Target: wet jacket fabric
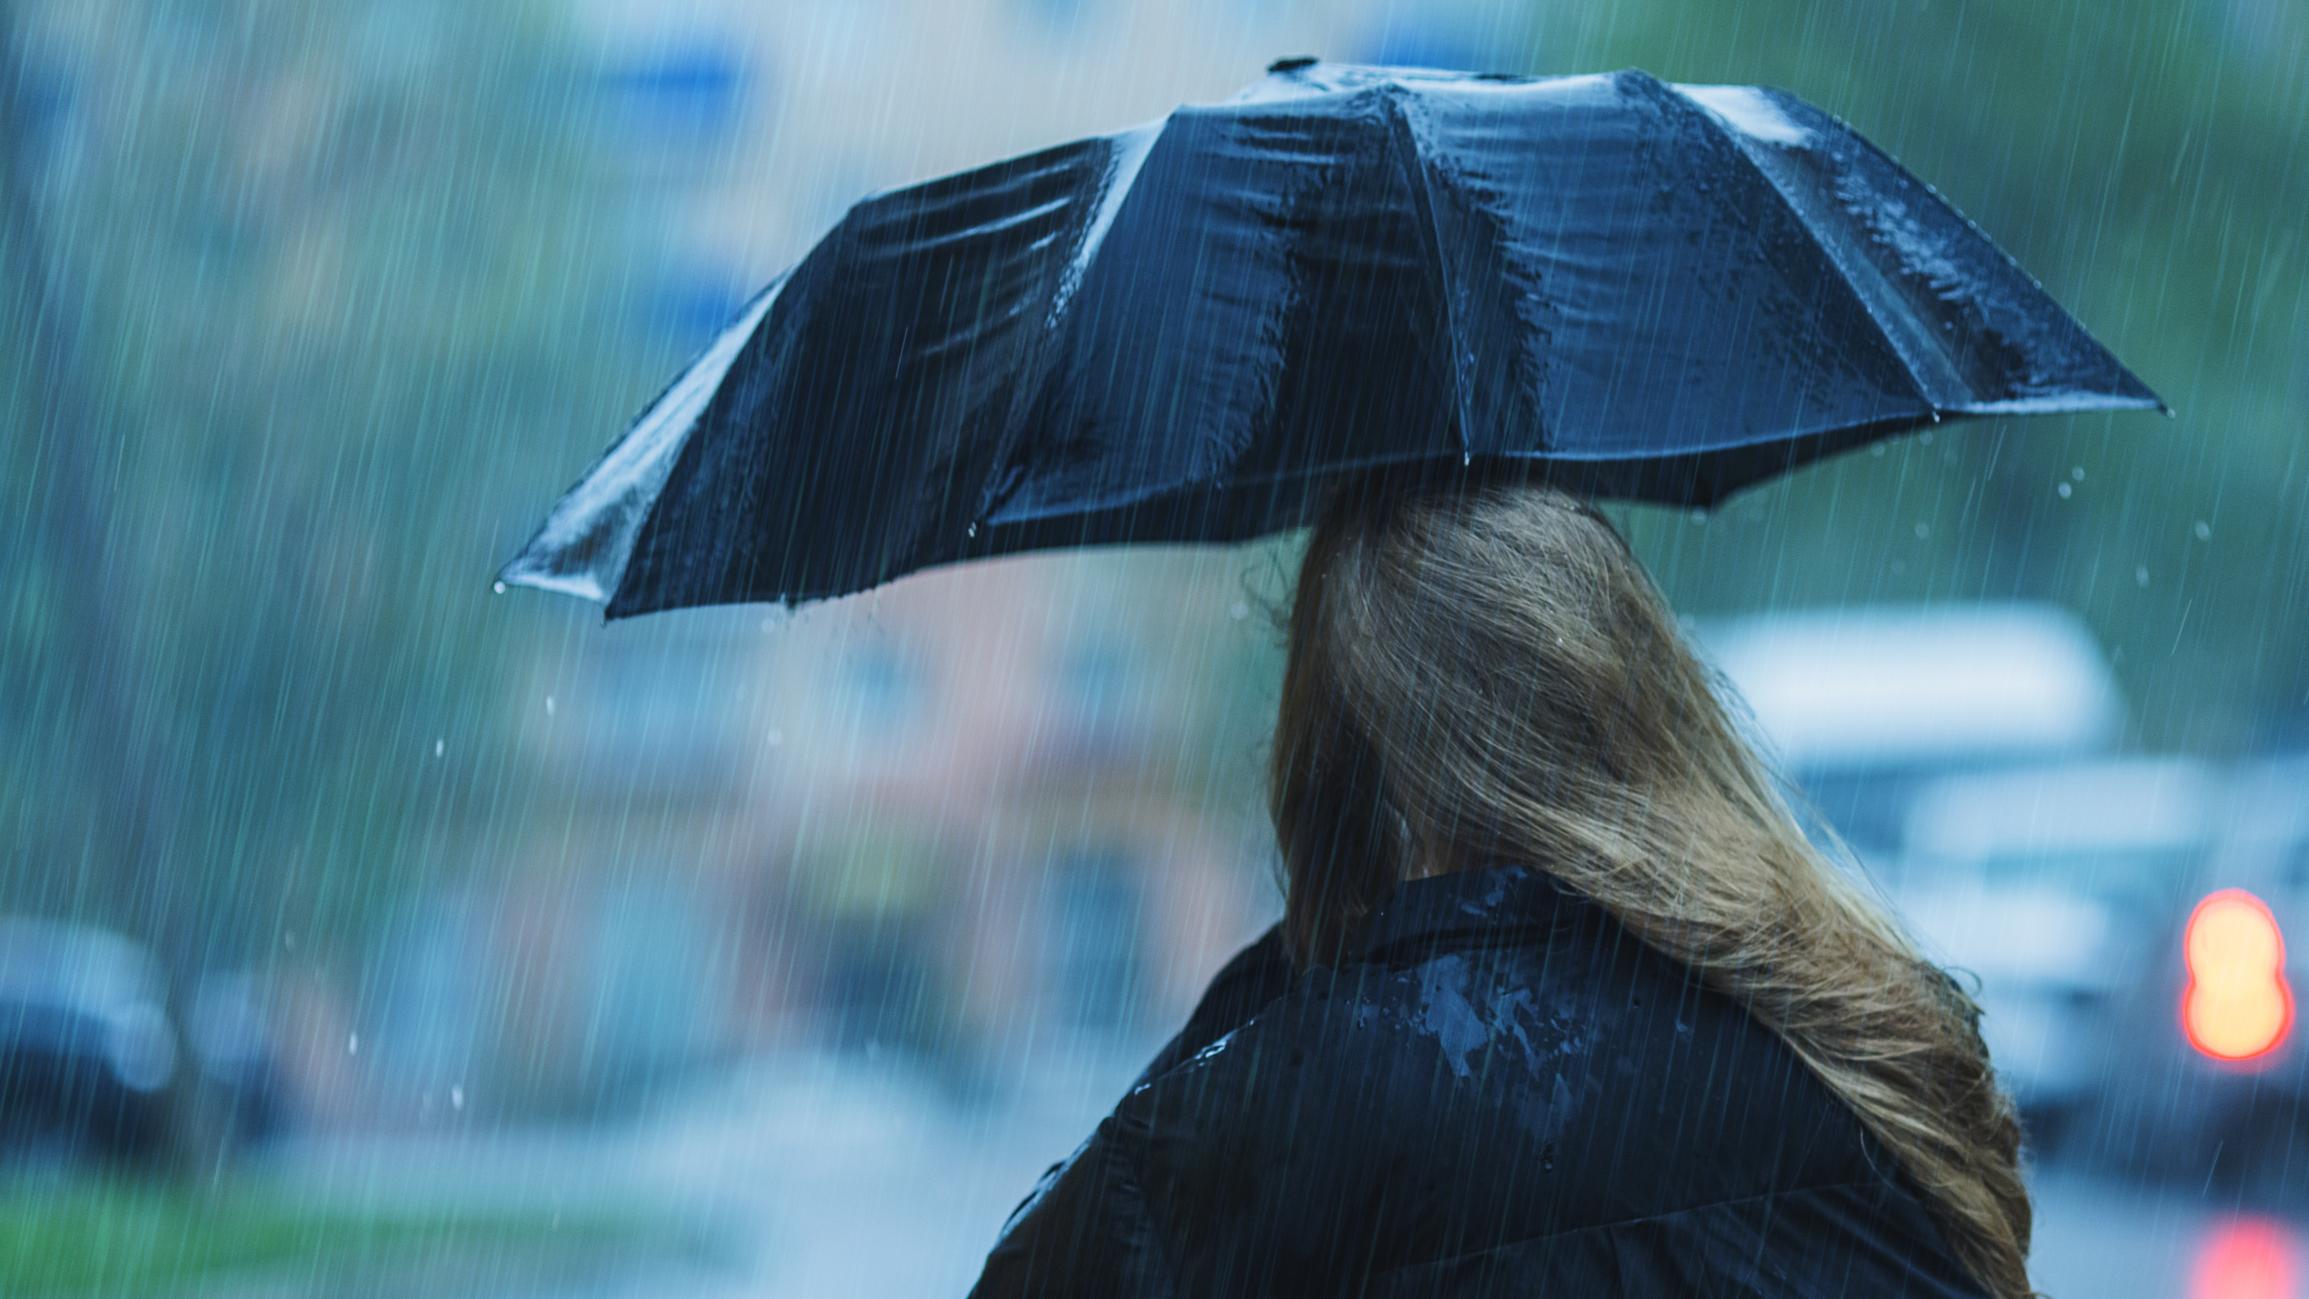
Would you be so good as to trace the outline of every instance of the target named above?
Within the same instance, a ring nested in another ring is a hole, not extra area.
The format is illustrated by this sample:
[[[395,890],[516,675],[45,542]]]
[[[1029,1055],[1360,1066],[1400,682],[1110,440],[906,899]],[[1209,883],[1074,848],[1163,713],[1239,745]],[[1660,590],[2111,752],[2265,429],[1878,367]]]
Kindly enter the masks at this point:
[[[1885,1152],[1773,1034],[1540,871],[1508,866],[1407,882],[1364,926],[1358,960],[1294,975],[1272,931],[1224,968],[1183,1030],[1082,1147],[1048,1174],[1010,1219],[973,1294],[983,1299],[1052,1294],[1144,1299],[1269,1296],[1468,1299],[1478,1296],[1954,1297],[1980,1295]]]

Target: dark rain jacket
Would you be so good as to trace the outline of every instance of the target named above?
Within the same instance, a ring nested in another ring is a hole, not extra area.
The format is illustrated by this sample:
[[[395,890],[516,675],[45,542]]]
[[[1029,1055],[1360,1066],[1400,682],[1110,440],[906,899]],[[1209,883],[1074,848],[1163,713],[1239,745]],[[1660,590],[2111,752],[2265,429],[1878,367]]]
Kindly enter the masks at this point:
[[[1663,1296],[1942,1297],[1979,1295],[1889,1156],[1773,1033],[1540,872],[1509,866],[1407,882],[1364,926],[1359,960],[1294,976],[1272,932],[1225,967],[1181,1033],[1080,1150],[1050,1172],[1008,1223],[973,1294],[1169,1299],[1274,1296],[1465,1299],[1475,1296]]]

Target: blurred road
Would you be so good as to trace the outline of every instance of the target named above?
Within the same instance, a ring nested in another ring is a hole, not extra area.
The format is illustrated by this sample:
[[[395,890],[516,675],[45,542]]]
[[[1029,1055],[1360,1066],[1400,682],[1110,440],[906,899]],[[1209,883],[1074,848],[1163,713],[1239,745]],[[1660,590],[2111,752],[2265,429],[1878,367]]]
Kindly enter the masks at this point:
[[[417,1277],[302,1278],[299,1293],[357,1297],[489,1295],[529,1299],[702,1299],[962,1295],[1002,1220],[1048,1163],[1064,1156],[1126,1085],[1142,1052],[1030,1071],[1039,1083],[998,1105],[961,1102],[905,1071],[830,1056],[768,1061],[722,1077],[626,1130],[381,1140],[286,1148],[269,1157],[267,1174],[294,1181],[304,1194],[347,1204],[554,1212],[622,1209],[672,1217],[694,1249],[573,1266],[548,1258],[432,1259]],[[2057,1299],[2309,1299],[2309,1222],[2234,1212],[2183,1189],[2136,1187],[2054,1170],[2038,1179],[2037,1283]]]
[[[2037,1179],[2036,1284],[2055,1299],[2309,1299],[2309,1222],[2210,1206],[2186,1189],[2118,1184],[2081,1176],[2050,1173]]]

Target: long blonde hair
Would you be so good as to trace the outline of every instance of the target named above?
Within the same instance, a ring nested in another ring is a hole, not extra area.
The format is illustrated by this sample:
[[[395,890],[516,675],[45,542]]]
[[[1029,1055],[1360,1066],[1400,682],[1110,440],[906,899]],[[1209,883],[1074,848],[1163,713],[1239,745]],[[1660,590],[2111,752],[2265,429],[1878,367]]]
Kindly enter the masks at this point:
[[[1561,490],[1539,484],[1496,484],[1375,496],[1342,493],[1313,533],[1298,581],[1271,776],[1271,808],[1284,860],[1287,938],[1301,961],[1328,961],[1345,949],[1363,916],[1401,879],[1487,860],[1516,860],[1542,868],[1746,1008],[1848,1105],[1920,1190],[1954,1253],[1996,1299],[2026,1297],[2031,1208],[2018,1166],[2018,1122],[1991,1071],[1971,999],[1917,953],[1882,908],[1804,836],[1642,567],[1605,517]]]

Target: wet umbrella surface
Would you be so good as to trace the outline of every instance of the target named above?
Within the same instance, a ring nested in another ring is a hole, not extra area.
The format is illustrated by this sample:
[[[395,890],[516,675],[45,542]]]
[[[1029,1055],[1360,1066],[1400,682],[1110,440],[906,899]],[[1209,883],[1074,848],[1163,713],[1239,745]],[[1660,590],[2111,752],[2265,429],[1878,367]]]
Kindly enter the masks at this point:
[[[1287,61],[1237,99],[868,199],[746,309],[558,506],[502,579],[604,601],[611,618],[682,606],[838,597],[941,562],[1055,546],[1133,541],[1228,541],[1303,524],[1327,483],[1349,472],[1518,462],[1544,467],[1595,494],[1703,505],[1791,465],[1944,417],[2153,406],[2158,400],[1972,224],[1837,120],[1781,92],[1736,86],[1671,86],[1641,73],[1532,79]]]

